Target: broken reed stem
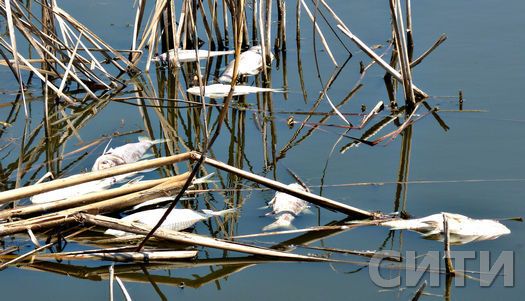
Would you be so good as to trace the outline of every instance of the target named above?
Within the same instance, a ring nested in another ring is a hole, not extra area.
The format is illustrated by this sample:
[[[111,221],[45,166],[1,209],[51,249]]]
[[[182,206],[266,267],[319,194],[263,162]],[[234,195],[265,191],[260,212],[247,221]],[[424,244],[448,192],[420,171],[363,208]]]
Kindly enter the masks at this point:
[[[424,290],[425,289],[427,285],[427,281],[425,280],[417,290],[415,295],[414,296],[411,300],[412,301],[418,301],[422,294],[423,294]]]
[[[350,206],[330,199],[307,192],[302,191],[289,188],[288,186],[276,181],[248,172],[215,160],[208,158],[204,158],[204,163],[206,163],[217,168],[230,172],[242,177],[258,183],[273,189],[277,191],[284,192],[293,196],[303,199],[312,203],[328,209],[337,211],[359,219],[374,218],[375,214],[371,212]],[[190,153],[193,160],[201,160],[202,155],[195,151]]]
[[[399,72],[393,68],[363,42],[356,36],[355,36],[345,24],[337,15],[333,10],[326,2],[325,0],[320,0],[324,6],[334,18],[338,24],[337,27],[348,37],[362,50],[374,60],[389,73],[400,82],[403,82],[403,78]],[[430,96],[412,84],[412,88],[414,89],[414,92],[418,94],[419,98],[425,99]]]
[[[446,41],[447,37],[445,34],[442,34],[431,47],[416,59],[410,62],[410,68],[414,68],[416,66],[420,63],[421,63],[424,58],[425,58],[439,46],[444,42]]]
[[[390,0],[390,5],[392,20],[395,36],[396,46],[400,64],[401,65],[403,84],[406,104],[411,106],[415,105],[416,101],[415,101],[413,88],[412,82],[412,78],[409,59],[407,42],[404,33],[405,32],[399,0]]]
[[[455,275],[455,269],[452,263],[450,251],[450,245],[449,241],[450,235],[448,227],[448,222],[447,217],[445,213],[443,213],[442,216],[443,217],[444,245],[445,256],[444,258],[446,265],[446,274],[449,275]]]
[[[310,10],[304,1],[305,0],[300,0],[307,14],[311,20],[314,24],[315,29],[319,35],[320,39],[330,58],[336,67],[338,67],[338,64],[334,57],[322,32],[319,26],[318,25],[317,21],[312,14]]]
[[[0,271],[1,271],[7,268],[9,265],[14,264],[21,261],[30,256],[45,249],[50,247],[56,243],[57,242],[52,242],[45,245],[39,247],[26,253],[16,257],[0,265]]]
[[[256,255],[267,256],[288,259],[292,259],[306,261],[322,261],[329,262],[333,260],[328,259],[289,253],[274,250],[261,247],[242,244],[215,238],[207,237],[201,235],[185,232],[172,231],[164,228],[159,228],[151,235],[157,238],[184,244],[201,246],[215,248],[230,251],[245,253]],[[83,213],[79,213],[76,217],[82,222],[107,228],[140,234],[147,234],[151,233],[152,228],[140,223],[132,223],[108,217]]]
[[[89,172],[78,176],[55,180],[49,182],[32,185],[3,192],[0,193],[0,204],[4,204],[9,202],[49,191],[71,186],[91,181],[98,180],[109,177],[157,167],[165,165],[172,164],[187,160],[190,158],[190,152],[180,154],[161,158],[141,161],[134,163],[119,166],[108,169],[93,172]]]

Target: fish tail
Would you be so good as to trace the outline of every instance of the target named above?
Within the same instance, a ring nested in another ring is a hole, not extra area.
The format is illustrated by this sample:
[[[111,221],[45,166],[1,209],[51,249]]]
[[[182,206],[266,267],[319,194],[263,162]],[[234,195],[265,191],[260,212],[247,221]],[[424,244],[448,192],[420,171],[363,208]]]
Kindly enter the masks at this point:
[[[213,181],[209,179],[213,177],[215,173],[213,172],[203,177],[198,178],[194,180],[193,179],[193,184],[197,184],[208,183],[213,182]]]
[[[232,208],[228,209],[219,211],[214,211],[206,209],[202,209],[202,210],[206,215],[211,216],[223,216],[227,214],[236,212],[237,210],[237,208]]]
[[[109,235],[116,236],[118,237],[126,235],[126,232],[119,230],[111,229],[107,229],[104,233],[104,234]]]
[[[279,218],[274,222],[262,228],[263,231],[268,231],[277,229],[281,228],[289,230],[294,230],[297,228],[291,223],[293,219],[287,219]]]
[[[152,144],[157,144],[164,143],[169,141],[169,139],[160,139],[152,140],[148,137],[144,136],[139,136],[138,138],[139,142],[148,142]]]
[[[223,83],[224,84],[230,84],[232,80],[232,76],[228,74],[223,74],[223,75],[219,77],[219,82]]]

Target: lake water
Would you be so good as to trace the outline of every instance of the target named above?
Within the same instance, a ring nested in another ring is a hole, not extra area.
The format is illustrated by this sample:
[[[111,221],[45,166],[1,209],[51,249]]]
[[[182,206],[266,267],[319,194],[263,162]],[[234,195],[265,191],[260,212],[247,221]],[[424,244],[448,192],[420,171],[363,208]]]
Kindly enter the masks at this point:
[[[353,140],[339,136],[344,130],[322,125],[316,132],[307,126],[295,137],[299,125],[289,128],[286,120],[291,116],[300,123],[312,107],[325,83],[336,70],[319,40],[313,43],[312,24],[302,9],[300,52],[304,95],[299,74],[294,1],[287,3],[287,52],[272,64],[271,87],[282,88],[287,81],[286,93],[275,93],[269,98],[253,95],[245,97],[248,110],[232,109],[211,154],[216,159],[285,183],[295,181],[285,169],[290,168],[311,187],[312,192],[363,209],[387,213],[402,210],[419,217],[441,212],[453,212],[476,218],[501,218],[525,215],[523,200],[525,193],[525,119],[523,115],[525,104],[521,87],[525,80],[523,1],[438,1],[425,0],[412,2],[415,58],[427,50],[443,32],[448,39],[413,70],[414,84],[431,95],[428,105],[440,108],[439,115],[450,129],[445,132],[432,115],[426,115],[413,125],[411,138],[404,134],[405,143],[410,143],[410,152],[403,157],[403,137],[373,146],[361,145],[344,153],[338,151]],[[164,297],[170,300],[343,300],[409,300],[417,289],[402,282],[399,287],[381,288],[370,279],[368,267],[347,263],[275,263],[229,264],[187,268],[147,267],[159,287],[151,284],[138,265],[132,272],[120,274],[133,300],[155,300]],[[64,262],[40,266],[23,265],[0,272],[2,300],[100,300],[108,297],[108,281],[80,279],[87,274],[102,275],[111,262]],[[466,279],[466,287],[452,286],[447,292],[445,276],[439,275],[439,285],[427,288],[422,299],[489,300],[516,300],[525,292],[525,231],[522,223],[504,221],[512,233],[498,239],[451,247],[458,251],[490,251],[493,260],[504,251],[513,251],[514,285],[505,288],[501,274],[488,289],[475,279]],[[221,172],[212,187],[223,189],[245,189],[233,192],[203,194],[196,199],[201,209],[206,201],[217,208],[225,208],[225,203],[242,205],[239,218],[222,229],[214,222],[198,224],[193,232],[206,235],[218,231],[220,236],[259,233],[261,228],[273,221],[261,207],[273,197],[274,191],[255,189],[253,183]],[[135,11],[131,1],[66,1],[61,6],[117,49],[129,49]],[[362,227],[315,240],[310,246],[358,250],[377,250],[414,251],[419,255],[443,249],[443,243],[421,239],[419,233],[392,231],[382,227]],[[83,143],[73,136],[62,151],[66,154],[104,135],[139,130],[143,132],[114,138],[112,146],[135,141],[137,136],[149,134],[139,107],[114,101],[102,108],[78,130]],[[383,53],[391,34],[388,2],[382,1],[332,1],[331,4],[351,30],[368,45],[384,45],[375,52]],[[375,65],[368,69],[359,91],[338,110],[344,113],[360,113],[364,104],[367,112],[380,100],[389,103],[383,79],[384,70]],[[352,55],[328,91],[331,101],[339,104],[359,80],[360,61],[368,65],[370,59],[343,35],[337,32]],[[22,110],[5,130],[0,140],[2,174],[17,162],[24,122]],[[180,109],[176,115],[173,146],[178,151],[200,148],[202,141],[192,128],[196,117],[186,109]],[[104,148],[103,144],[66,158],[60,167],[75,163],[64,172],[64,176],[87,170]],[[293,223],[298,229],[343,220],[345,215],[313,207],[313,215],[301,215]],[[42,121],[43,99],[40,94],[40,82],[30,86],[31,131]],[[0,73],[3,102],[13,101],[17,86],[8,68],[1,68]],[[342,66],[349,54],[325,24],[321,26],[338,63]],[[295,234],[244,239],[240,241],[268,246],[299,236]],[[21,181],[27,185],[45,173],[45,168],[39,169],[46,155],[39,157]],[[157,139],[163,134],[155,108],[147,108],[152,133]],[[199,259],[243,256],[201,248]],[[401,157],[409,161],[404,185],[398,184]],[[368,258],[333,253],[331,257],[345,261],[366,262]],[[149,74],[154,83],[150,88],[159,89],[160,72],[153,69]],[[403,270],[385,269],[381,274],[387,278],[405,274]],[[467,270],[480,270],[479,257],[467,261]],[[0,106],[0,121],[7,121],[11,106]],[[298,247],[295,251],[302,254],[326,254],[319,251]],[[458,90],[464,91],[463,113],[458,111]],[[327,112],[332,109],[325,98],[316,111]],[[342,120],[334,114],[326,124],[345,125]],[[386,109],[371,121],[369,127],[389,113]],[[147,173],[147,179],[163,176],[167,171]],[[15,242],[5,237],[6,244],[31,244],[25,239]],[[16,171],[5,180],[12,189]],[[360,137],[363,131],[351,130],[346,135]],[[386,134],[396,128],[391,124],[380,133]],[[323,117],[315,116],[307,121],[316,124]],[[350,116],[351,123],[359,124],[360,117]],[[422,115],[429,112],[422,106],[417,112]],[[319,81],[314,54],[319,62]],[[180,171],[187,170],[188,165],[180,164]],[[1,148],[13,140],[13,147]],[[214,110],[210,124],[217,118]],[[428,272],[422,279],[431,280]],[[399,101],[403,102],[400,86]]]

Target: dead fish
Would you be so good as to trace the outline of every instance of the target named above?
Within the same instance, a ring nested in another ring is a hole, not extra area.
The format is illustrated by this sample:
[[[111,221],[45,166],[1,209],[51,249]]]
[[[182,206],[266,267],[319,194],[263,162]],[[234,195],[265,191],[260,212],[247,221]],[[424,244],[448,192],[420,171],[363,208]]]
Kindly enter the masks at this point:
[[[152,145],[165,142],[167,141],[163,139],[151,140],[146,137],[138,137],[139,142],[126,144],[115,148],[112,148],[105,152],[104,154],[97,158],[92,168],[92,171],[102,170],[105,169],[124,164],[127,164],[136,162],[143,157],[143,156],[149,149]]]
[[[262,47],[259,45],[249,48],[247,51],[243,52],[239,55],[238,75],[256,75],[262,70],[263,64]],[[235,60],[234,60],[229,63],[224,71],[221,75],[219,79],[220,83],[231,83],[233,75]],[[270,51],[271,60],[275,59],[274,58],[273,54]]]
[[[278,219],[274,222],[266,226],[261,230],[267,231],[279,228],[283,228],[294,229],[295,227],[291,224],[295,217],[301,213],[309,211],[309,207],[307,202],[301,199],[283,192],[276,192],[275,197],[267,204],[272,207],[272,212],[265,215],[274,215]],[[293,183],[288,185],[289,188],[302,191],[307,191],[304,187],[297,183]]]
[[[448,226],[451,244],[463,244],[475,241],[492,240],[497,238],[502,235],[510,234],[510,230],[498,221],[489,219],[473,219],[463,215],[452,213],[440,213],[417,219],[399,220],[394,220],[381,223],[381,225],[391,227],[392,230],[411,230],[422,234],[425,239],[438,240],[442,241],[444,239],[443,220],[443,214],[447,217]]]
[[[214,216],[222,216],[237,211],[233,208],[220,211],[215,211],[203,209],[203,213],[188,209],[175,209],[167,216],[166,220],[162,223],[161,228],[177,231],[186,229],[201,221],[206,220]],[[120,220],[130,222],[137,222],[152,227],[156,225],[167,209],[165,208],[161,208],[159,209],[155,209],[138,212],[124,217]],[[126,232],[113,229],[107,229],[104,234],[118,236],[126,235]]]
[[[230,90],[231,86],[228,84],[211,84],[213,85],[204,86],[204,96],[211,98],[222,98],[227,96]],[[234,88],[233,96],[246,95],[254,93],[265,92],[283,92],[283,89],[264,88],[242,85],[236,85]],[[193,95],[200,96],[200,86],[195,86],[188,89],[187,92]]]
[[[182,63],[187,62],[193,62],[199,59],[207,59],[208,57],[212,57],[231,54],[235,53],[235,50],[221,51],[211,51],[205,50],[183,49],[178,49],[176,50],[172,49],[168,51],[170,60],[174,59],[176,53],[178,56],[178,61]],[[163,53],[152,58],[152,61],[157,62],[164,63],[168,63],[168,53]]]
[[[102,191],[107,189],[120,180],[116,177],[112,177],[103,179],[92,181],[50,191],[33,196],[29,199],[32,203],[37,204],[45,203],[62,200],[94,192]],[[67,178],[77,177],[81,175],[74,175]]]

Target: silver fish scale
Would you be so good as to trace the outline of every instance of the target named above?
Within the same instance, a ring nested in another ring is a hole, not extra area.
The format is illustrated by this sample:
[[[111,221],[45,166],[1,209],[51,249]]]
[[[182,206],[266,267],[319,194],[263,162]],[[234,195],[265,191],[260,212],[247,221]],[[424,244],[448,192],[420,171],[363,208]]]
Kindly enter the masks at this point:
[[[290,213],[296,216],[306,209],[308,208],[308,203],[301,199],[282,192],[276,192],[274,198],[270,201],[269,205],[271,205],[273,210],[272,213],[278,215],[284,213]],[[307,191],[302,186],[296,183],[287,185],[289,188],[302,191]]]

